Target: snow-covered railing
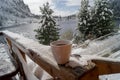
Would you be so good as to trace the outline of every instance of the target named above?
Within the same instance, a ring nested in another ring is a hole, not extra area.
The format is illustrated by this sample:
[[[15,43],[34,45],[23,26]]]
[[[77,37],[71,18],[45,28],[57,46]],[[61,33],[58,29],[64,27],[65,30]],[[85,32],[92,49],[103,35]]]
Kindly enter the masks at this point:
[[[91,55],[85,56],[75,55],[75,54],[70,57],[70,60],[68,64],[62,65],[58,65],[55,60],[52,54],[50,46],[47,46],[39,44],[39,43],[32,40],[24,37],[20,35],[8,31],[4,31],[2,32],[8,44],[8,46],[9,50],[12,55],[17,61],[19,65],[21,68],[21,70],[24,80],[38,80],[32,73],[32,72],[29,68],[27,64],[27,62],[26,55],[39,66],[41,67],[51,75],[54,79],[67,80],[99,80],[98,77],[100,75],[104,74],[119,73],[120,71],[120,60],[116,60],[112,59],[99,57],[95,56],[89,56]],[[94,64],[95,62],[96,66]],[[83,61],[84,60],[86,61]],[[94,62],[91,62],[92,61]]]

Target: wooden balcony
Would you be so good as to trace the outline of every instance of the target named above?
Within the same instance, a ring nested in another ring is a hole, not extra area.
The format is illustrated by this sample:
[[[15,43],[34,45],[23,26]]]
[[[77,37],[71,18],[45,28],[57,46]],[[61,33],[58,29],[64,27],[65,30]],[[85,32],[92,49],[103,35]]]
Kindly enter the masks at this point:
[[[80,62],[80,58],[86,58],[86,59],[88,63],[87,65],[83,65],[77,64],[77,66],[74,66],[74,67],[68,63],[64,65],[58,65],[54,58],[52,53],[51,50],[50,46],[46,46],[32,40],[19,35],[8,31],[3,31],[1,34],[3,35],[7,42],[9,50],[9,52],[12,56],[17,61],[19,66],[20,66],[21,80],[38,80],[30,70],[27,64],[26,55],[33,61],[37,64],[47,72],[53,77],[53,80],[99,80],[99,75],[107,74],[118,73],[120,72],[120,60],[118,60],[107,58],[100,57],[96,56],[88,55],[84,56],[84,55],[80,57],[79,55],[71,55],[70,59],[74,60],[73,61],[73,64],[76,63]],[[78,58],[79,56],[79,60]]]

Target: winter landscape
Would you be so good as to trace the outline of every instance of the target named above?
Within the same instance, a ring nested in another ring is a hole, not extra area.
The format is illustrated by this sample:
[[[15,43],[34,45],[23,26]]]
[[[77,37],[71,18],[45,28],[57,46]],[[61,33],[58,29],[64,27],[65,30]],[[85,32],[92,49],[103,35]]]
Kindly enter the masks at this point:
[[[3,31],[7,30],[11,32],[16,33],[30,39],[32,39],[37,42],[39,41],[42,45],[42,42],[44,45],[49,44],[43,41],[44,37],[37,34],[42,33],[42,31],[43,30],[38,30],[43,28],[42,27],[46,27],[45,21],[48,21],[47,23],[50,23],[46,26],[50,27],[53,26],[51,29],[51,35],[52,34],[56,36],[53,40],[57,40],[58,39],[56,35],[52,32],[56,32],[56,34],[59,35],[59,39],[71,40],[73,43],[72,54],[85,55],[90,55],[103,57],[110,58],[117,60],[120,60],[120,25],[119,27],[120,21],[120,1],[118,0],[97,0],[99,1],[103,1],[104,4],[105,2],[105,6],[107,5],[107,1],[110,2],[110,7],[104,7],[102,3],[100,3],[103,8],[100,8],[99,3],[93,4],[93,0],[89,0],[90,5],[92,5],[91,9],[88,4],[88,0],[80,0],[81,4],[77,4],[77,11],[74,11],[70,10],[71,12],[59,14],[60,12],[56,13],[58,12],[55,10],[55,14],[51,16],[52,12],[48,7],[46,3],[45,7],[48,8],[48,14],[47,15],[47,11],[45,14],[44,8],[41,11],[44,14],[34,14],[31,10],[30,4],[26,3],[30,1],[22,0],[0,0],[0,32]],[[4,40],[2,35],[0,35],[0,60],[3,60],[10,61],[9,57],[5,48],[6,46],[5,40]],[[114,74],[110,75],[101,75],[99,76],[100,80],[120,80],[120,74]],[[51,1],[55,2],[53,1],[55,0],[47,0],[45,1],[50,3],[50,8],[51,6]],[[93,5],[95,5],[99,6],[99,7],[95,7],[93,8],[92,9]],[[58,34],[57,33],[57,29],[59,29],[59,30]],[[101,19],[95,18],[99,16],[99,17]],[[54,19],[56,23],[54,25]],[[43,33],[45,33],[44,28],[43,31]],[[39,7],[43,7],[42,3],[41,4],[42,6]],[[39,39],[42,37],[41,41]],[[54,12],[54,8],[52,8],[53,10]],[[48,18],[49,16],[49,20],[47,20]],[[39,13],[40,11],[40,9],[39,8]],[[98,23],[94,23],[97,22],[98,20]],[[52,41],[52,38],[50,38],[51,40]],[[60,0],[58,0],[59,3]],[[103,11],[103,12],[100,11],[104,10]],[[56,28],[53,27],[56,26]],[[53,30],[56,29],[56,31]],[[77,1],[79,0],[74,0]],[[61,15],[64,14],[66,15]],[[110,27],[105,27],[108,26]],[[112,29],[114,28],[115,30]],[[46,79],[41,79],[44,80]]]

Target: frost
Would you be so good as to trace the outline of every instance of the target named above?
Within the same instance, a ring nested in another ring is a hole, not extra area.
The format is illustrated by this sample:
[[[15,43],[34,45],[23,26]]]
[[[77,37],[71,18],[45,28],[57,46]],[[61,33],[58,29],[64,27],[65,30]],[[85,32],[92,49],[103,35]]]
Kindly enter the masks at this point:
[[[104,15],[104,12],[102,12],[102,15]]]
[[[102,17],[105,21],[105,16],[103,16]]]
[[[113,11],[109,9],[107,10],[113,14]]]
[[[83,20],[83,23],[86,24],[86,20]]]
[[[103,10],[107,11],[109,9],[106,8]]]
[[[81,25],[84,23],[80,22],[78,23]]]

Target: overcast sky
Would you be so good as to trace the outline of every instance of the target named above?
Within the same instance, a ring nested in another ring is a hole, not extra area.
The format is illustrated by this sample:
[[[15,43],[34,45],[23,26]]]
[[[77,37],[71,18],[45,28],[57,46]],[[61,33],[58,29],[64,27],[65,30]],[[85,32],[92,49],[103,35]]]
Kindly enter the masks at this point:
[[[41,14],[40,11],[39,7],[42,7],[44,3],[49,2],[50,4],[50,9],[51,7],[54,11],[54,15],[58,15],[59,17],[59,15],[64,16],[70,15],[75,13],[79,10],[80,6],[81,0],[24,0],[25,4],[27,4],[29,7],[32,13],[37,14]]]

